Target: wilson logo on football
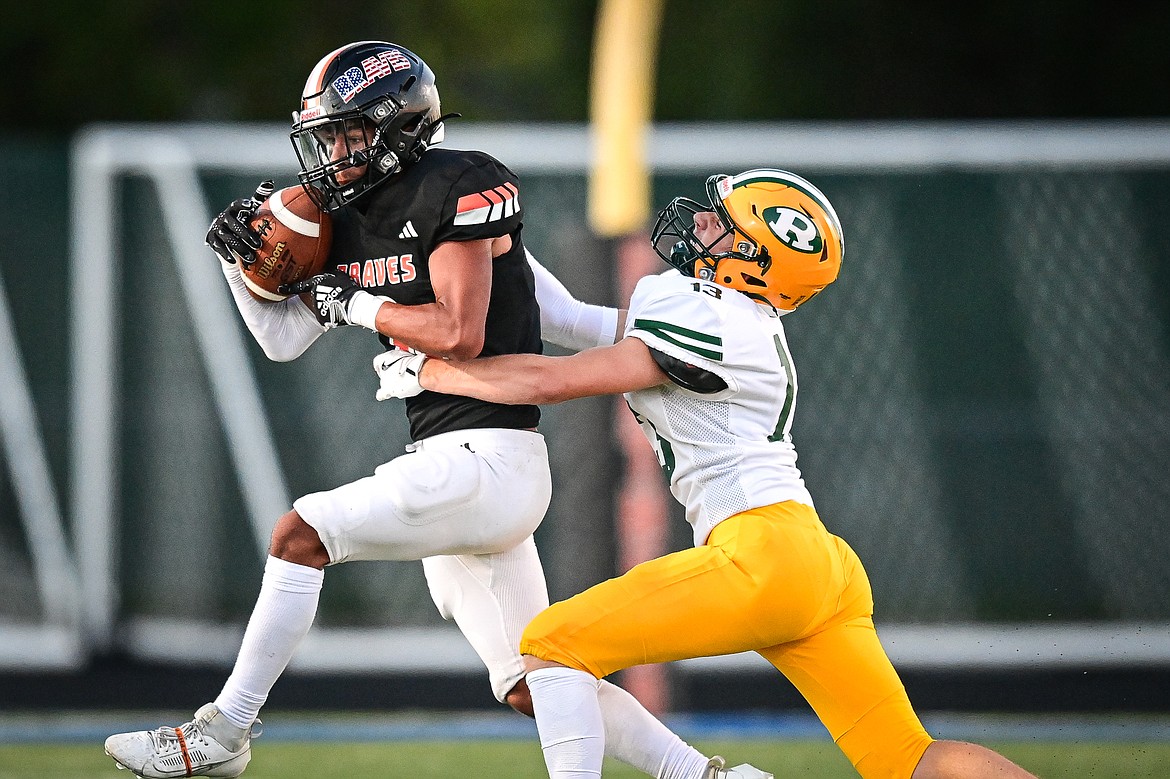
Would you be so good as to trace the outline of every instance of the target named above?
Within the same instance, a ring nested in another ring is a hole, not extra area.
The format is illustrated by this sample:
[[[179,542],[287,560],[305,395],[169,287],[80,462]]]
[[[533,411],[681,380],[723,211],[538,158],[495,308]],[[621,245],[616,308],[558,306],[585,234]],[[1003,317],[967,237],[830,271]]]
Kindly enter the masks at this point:
[[[267,279],[271,277],[274,270],[278,267],[283,256],[287,248],[287,244],[283,241],[279,241],[272,250],[271,255],[267,258],[254,269],[254,274],[261,279]]]

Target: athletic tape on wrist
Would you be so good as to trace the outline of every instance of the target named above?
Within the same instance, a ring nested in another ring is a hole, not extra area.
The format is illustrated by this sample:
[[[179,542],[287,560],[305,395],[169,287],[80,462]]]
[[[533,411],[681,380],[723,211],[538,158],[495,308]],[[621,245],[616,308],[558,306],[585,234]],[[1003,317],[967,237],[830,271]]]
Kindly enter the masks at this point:
[[[358,291],[353,296],[348,307],[347,317],[352,324],[358,325],[377,332],[376,317],[383,303],[393,302],[391,298],[383,296],[378,296],[362,291]]]

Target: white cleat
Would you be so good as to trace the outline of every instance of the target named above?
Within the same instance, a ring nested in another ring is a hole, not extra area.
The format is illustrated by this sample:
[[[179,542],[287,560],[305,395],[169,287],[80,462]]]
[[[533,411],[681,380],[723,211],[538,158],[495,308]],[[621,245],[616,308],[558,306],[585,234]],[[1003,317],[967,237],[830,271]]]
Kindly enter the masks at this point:
[[[105,742],[105,751],[117,764],[118,768],[124,768],[145,779],[171,779],[175,777],[205,776],[220,779],[233,779],[243,773],[250,759],[250,743],[252,735],[259,735],[259,720],[250,728],[242,729],[228,722],[212,702],[198,709],[193,720],[177,728],[165,727],[150,731],[141,731],[111,735]]]
[[[726,760],[720,756],[715,756],[710,759],[704,779],[774,779],[774,775],[756,768],[748,764],[743,764],[730,768],[726,768]]]

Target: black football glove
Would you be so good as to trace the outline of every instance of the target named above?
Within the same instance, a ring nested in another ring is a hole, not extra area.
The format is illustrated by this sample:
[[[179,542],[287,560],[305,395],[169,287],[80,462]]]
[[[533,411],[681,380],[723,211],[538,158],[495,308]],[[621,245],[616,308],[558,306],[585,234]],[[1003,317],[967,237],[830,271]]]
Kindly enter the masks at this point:
[[[290,284],[281,285],[277,290],[282,294],[290,295],[311,292],[314,312],[319,322],[327,327],[352,324],[349,315],[350,304],[356,295],[366,295],[348,274],[336,271],[319,274]]]
[[[260,183],[252,196],[234,201],[212,221],[204,242],[226,263],[231,264],[239,263],[244,267],[248,267],[257,260],[256,250],[262,246],[262,237],[250,227],[249,223],[258,208],[275,190],[274,183],[269,180]]]

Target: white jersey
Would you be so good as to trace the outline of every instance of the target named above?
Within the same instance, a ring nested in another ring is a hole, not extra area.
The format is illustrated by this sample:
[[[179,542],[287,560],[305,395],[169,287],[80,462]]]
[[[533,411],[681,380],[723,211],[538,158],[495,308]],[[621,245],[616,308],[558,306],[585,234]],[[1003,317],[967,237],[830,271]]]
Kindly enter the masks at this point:
[[[729,288],[670,272],[644,278],[637,284],[630,303],[625,335],[640,339],[653,349],[720,376],[728,387],[712,394],[701,394],[670,383],[624,395],[668,476],[672,493],[686,508],[686,518],[693,528],[695,546],[702,545],[713,528],[725,518],[747,510],[787,500],[814,505],[796,464],[797,455],[789,434],[796,402],[797,378],[778,313]]]

